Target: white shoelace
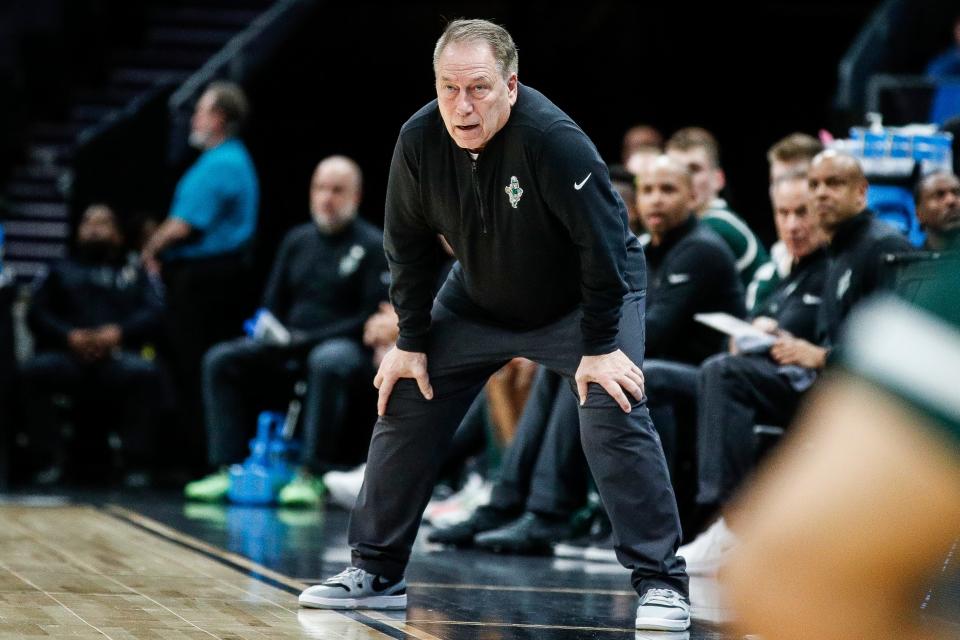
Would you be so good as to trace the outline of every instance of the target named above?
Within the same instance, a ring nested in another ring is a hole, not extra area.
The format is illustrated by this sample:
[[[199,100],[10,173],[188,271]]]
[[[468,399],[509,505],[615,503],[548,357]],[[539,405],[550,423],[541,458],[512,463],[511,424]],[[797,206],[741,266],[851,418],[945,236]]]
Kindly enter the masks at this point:
[[[353,584],[358,588],[362,588],[362,582],[364,577],[365,571],[359,568],[350,566],[352,567],[348,567],[338,574],[324,581],[324,584],[338,584],[342,583]]]
[[[657,604],[664,604],[676,606],[682,604],[682,597],[676,592],[669,589],[659,589],[655,588],[649,590],[645,593],[644,604],[648,604],[656,601]]]

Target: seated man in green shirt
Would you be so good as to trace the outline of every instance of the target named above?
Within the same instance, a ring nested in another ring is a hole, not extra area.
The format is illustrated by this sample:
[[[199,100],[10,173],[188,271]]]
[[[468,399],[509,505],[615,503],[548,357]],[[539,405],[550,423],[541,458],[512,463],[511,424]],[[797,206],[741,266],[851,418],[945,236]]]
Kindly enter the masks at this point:
[[[718,196],[726,184],[725,175],[720,165],[718,144],[715,137],[707,130],[689,126],[674,133],[666,144],[666,153],[686,166],[692,175],[696,199],[695,209],[699,219],[720,236],[735,255],[737,269],[744,287],[749,285],[757,269],[769,259],[767,252],[755,234],[743,220],[729,208],[725,200]]]
[[[773,205],[774,191],[779,181],[792,179],[798,176],[805,176],[815,156],[824,150],[824,146],[817,138],[800,132],[794,132],[777,141],[766,153],[769,167],[769,195]],[[782,241],[778,240],[770,248],[770,260],[758,268],[746,290],[746,304],[748,311],[755,314],[763,309],[768,297],[777,287],[781,281],[789,275],[793,261]]]

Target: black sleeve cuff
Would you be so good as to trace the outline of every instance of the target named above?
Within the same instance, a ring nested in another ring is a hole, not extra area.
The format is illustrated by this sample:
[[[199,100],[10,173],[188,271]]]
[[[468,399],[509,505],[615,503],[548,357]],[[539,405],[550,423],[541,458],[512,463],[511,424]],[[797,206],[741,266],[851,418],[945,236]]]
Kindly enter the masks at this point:
[[[398,337],[396,345],[398,349],[409,352],[426,353],[427,350],[428,340],[427,336],[407,337],[402,335]]]
[[[606,339],[584,339],[583,344],[583,355],[591,356],[604,355],[614,352],[619,348],[617,344],[616,336]]]

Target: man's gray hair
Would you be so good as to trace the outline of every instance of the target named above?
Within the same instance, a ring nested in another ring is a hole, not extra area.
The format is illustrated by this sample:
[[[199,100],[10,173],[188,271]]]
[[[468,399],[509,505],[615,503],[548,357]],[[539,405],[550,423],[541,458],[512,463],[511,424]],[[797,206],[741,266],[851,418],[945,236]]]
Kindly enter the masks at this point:
[[[223,115],[226,130],[229,135],[236,135],[245,122],[249,112],[249,103],[243,90],[238,84],[228,81],[215,81],[206,86],[206,92],[211,92],[214,96],[213,108],[217,110]]]
[[[436,75],[440,55],[447,45],[455,42],[482,41],[490,44],[499,71],[505,80],[518,71],[518,56],[517,49],[511,36],[504,28],[490,21],[479,19],[456,19],[449,23],[436,43],[433,56],[433,67]]]

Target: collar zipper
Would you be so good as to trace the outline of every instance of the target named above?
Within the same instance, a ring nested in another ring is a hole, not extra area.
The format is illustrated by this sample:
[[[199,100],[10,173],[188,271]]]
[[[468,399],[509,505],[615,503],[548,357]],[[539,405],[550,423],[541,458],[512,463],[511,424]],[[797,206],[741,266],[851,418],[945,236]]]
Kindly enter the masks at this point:
[[[482,198],[480,190],[478,174],[478,160],[471,158],[472,174],[474,190],[481,220],[482,226],[482,232],[486,234],[487,230]]]

